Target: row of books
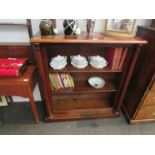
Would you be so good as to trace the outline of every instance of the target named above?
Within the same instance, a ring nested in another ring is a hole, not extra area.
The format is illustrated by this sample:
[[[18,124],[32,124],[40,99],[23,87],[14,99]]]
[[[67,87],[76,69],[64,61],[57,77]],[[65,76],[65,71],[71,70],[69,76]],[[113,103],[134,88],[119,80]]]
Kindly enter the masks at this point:
[[[74,88],[74,82],[73,77],[69,74],[64,74],[52,73],[50,74],[49,75],[50,81],[52,90],[58,90],[64,88]]]
[[[117,69],[115,70],[120,69],[122,69],[128,52],[128,48],[109,48],[107,52],[106,53],[106,59],[108,62],[108,66],[112,69]]]

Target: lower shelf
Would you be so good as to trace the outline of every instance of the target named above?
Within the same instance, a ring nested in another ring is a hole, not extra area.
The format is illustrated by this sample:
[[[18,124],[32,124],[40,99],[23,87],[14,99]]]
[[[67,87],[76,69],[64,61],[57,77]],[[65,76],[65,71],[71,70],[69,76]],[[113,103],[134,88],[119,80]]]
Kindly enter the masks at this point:
[[[47,119],[52,121],[57,120],[67,120],[82,119],[97,118],[114,117],[119,116],[119,113],[114,113],[111,105],[109,99],[81,99],[77,100],[71,99],[66,99],[64,100],[55,100],[53,103],[53,114]]]
[[[56,99],[58,100],[54,100],[53,105],[53,112],[68,111],[76,110],[89,109],[103,108],[107,107],[111,107],[110,100],[108,99]]]

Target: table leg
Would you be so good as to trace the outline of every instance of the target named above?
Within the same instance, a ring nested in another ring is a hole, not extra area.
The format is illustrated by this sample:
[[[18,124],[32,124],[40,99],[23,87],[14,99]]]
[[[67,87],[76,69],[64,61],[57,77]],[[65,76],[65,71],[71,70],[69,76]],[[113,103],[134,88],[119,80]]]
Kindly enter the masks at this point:
[[[39,116],[38,112],[34,99],[32,92],[29,87],[29,96],[31,108],[34,116],[34,118],[37,124],[38,122],[39,124]]]

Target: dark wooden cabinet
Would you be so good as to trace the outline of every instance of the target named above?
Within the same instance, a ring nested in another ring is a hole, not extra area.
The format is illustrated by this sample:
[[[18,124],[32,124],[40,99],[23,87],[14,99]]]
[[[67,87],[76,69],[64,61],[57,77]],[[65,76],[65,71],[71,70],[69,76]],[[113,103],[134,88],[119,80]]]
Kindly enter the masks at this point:
[[[148,41],[148,45],[143,46],[142,51],[139,56],[137,62],[135,69],[133,74],[125,97],[123,103],[123,109],[129,122],[132,123],[142,122],[147,121],[154,121],[155,119],[155,28],[147,27],[138,27],[137,36],[142,37],[142,38],[147,40]]]
[[[85,118],[93,118],[114,117],[119,115],[121,105],[131,76],[138,56],[142,45],[148,42],[138,37],[136,38],[125,39],[113,37],[106,36],[101,33],[95,33],[88,35],[87,33],[83,33],[79,36],[75,37],[61,35],[55,36],[45,37],[37,36],[31,39],[31,42],[35,44],[36,50],[36,54],[37,62],[40,74],[43,94],[46,102],[47,115],[47,119],[52,121],[57,120],[82,119]],[[120,70],[115,70],[107,67],[103,69],[96,69],[89,66],[84,69],[77,69],[71,66],[70,63],[62,70],[54,70],[50,68],[49,64],[51,57],[58,55],[58,54],[68,56],[75,55],[79,54],[83,56],[99,55],[104,56],[107,51],[107,49],[113,47],[128,47],[129,51],[122,69]],[[73,76],[75,83],[75,88],[70,90],[65,89],[65,90],[52,91],[50,86],[49,73],[69,73]],[[100,89],[91,88],[88,84],[87,79],[92,76],[99,76],[104,78],[106,82],[104,87]]]
[[[155,28],[155,19],[153,19],[151,25],[151,27]]]

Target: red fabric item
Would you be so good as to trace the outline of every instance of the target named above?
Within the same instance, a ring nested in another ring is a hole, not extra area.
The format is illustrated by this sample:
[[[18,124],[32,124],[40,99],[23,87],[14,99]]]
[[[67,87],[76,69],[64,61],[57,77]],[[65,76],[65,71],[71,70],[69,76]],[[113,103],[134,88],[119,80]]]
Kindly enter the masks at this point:
[[[21,69],[22,69],[25,64],[27,60],[25,59],[8,58],[0,58],[0,76],[19,76],[20,74]]]

